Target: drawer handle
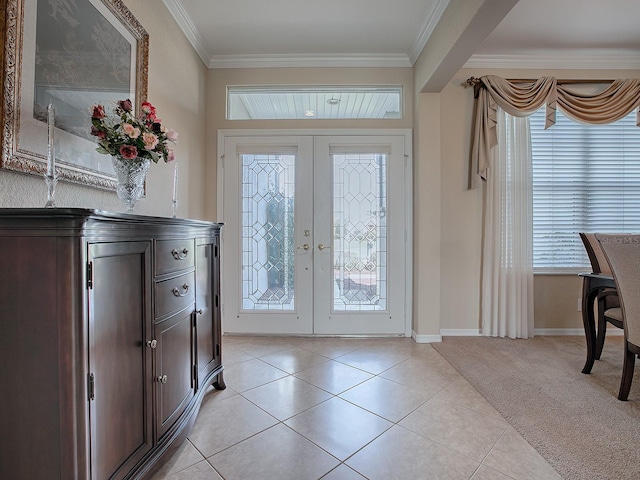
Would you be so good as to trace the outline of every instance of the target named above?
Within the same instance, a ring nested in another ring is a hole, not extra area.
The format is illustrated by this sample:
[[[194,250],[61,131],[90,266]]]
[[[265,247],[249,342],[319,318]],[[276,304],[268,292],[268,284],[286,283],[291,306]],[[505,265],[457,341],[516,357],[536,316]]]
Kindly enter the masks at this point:
[[[166,384],[168,380],[168,379],[167,375],[157,376],[157,381],[160,383]]]
[[[184,260],[188,255],[189,251],[186,247],[184,247],[181,252],[174,248],[171,252],[172,256],[177,260]]]
[[[187,295],[189,289],[189,285],[185,283],[182,287],[183,291],[181,294],[180,290],[176,287],[173,287],[172,292],[176,297],[183,297],[186,295]]]

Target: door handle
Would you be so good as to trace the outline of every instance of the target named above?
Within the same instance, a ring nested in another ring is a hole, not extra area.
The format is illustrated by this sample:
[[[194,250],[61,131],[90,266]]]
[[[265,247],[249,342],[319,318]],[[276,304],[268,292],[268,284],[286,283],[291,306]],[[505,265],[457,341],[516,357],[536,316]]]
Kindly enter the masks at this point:
[[[320,250],[329,249],[330,249],[330,246],[327,246],[321,243],[319,243],[317,248]]]
[[[309,250],[310,249],[310,245],[308,243],[304,243],[306,244],[302,244],[304,245],[300,247],[301,246],[299,246],[295,248],[300,249]]]

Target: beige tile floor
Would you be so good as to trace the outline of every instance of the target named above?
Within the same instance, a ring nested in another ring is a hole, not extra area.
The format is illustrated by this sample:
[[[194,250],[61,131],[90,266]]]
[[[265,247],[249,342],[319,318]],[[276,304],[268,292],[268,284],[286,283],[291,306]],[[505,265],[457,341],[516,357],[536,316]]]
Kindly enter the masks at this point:
[[[227,389],[223,391],[210,390],[206,395],[193,430],[176,455],[154,476],[153,480],[256,480],[316,479],[331,480],[372,479],[471,479],[475,480],[526,479],[540,480],[561,478],[550,466],[443,357],[427,344],[417,344],[409,338],[378,339],[247,337],[224,336],[223,359]]]

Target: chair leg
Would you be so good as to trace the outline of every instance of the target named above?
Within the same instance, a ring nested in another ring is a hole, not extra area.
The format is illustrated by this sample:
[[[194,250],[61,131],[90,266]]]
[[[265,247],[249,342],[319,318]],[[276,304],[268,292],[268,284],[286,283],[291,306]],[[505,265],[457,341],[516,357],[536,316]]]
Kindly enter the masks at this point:
[[[636,354],[629,350],[629,346],[627,341],[625,338],[624,346],[625,352],[622,376],[618,397],[618,399],[622,401],[626,401],[628,397],[630,390],[631,385],[633,378]]]
[[[606,325],[607,323],[604,316],[605,306],[605,302],[603,299],[599,299],[597,303],[598,304],[597,327],[597,334],[595,346],[595,353],[594,357],[596,360],[600,360],[605,340],[606,332]]]

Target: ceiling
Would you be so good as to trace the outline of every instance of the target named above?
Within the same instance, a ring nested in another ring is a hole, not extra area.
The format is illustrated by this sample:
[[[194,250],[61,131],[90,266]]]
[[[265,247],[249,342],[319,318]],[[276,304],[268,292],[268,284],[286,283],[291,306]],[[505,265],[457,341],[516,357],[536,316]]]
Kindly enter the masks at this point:
[[[449,0],[269,0],[163,0],[208,68],[266,66],[412,66],[447,7]],[[640,0],[520,0],[468,60],[467,66],[538,68],[543,65],[549,68],[640,68]],[[503,0],[486,0],[495,3]]]

